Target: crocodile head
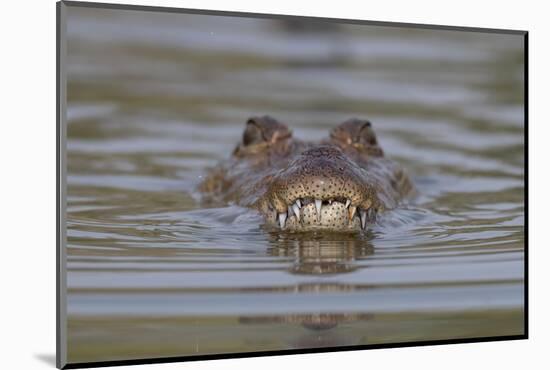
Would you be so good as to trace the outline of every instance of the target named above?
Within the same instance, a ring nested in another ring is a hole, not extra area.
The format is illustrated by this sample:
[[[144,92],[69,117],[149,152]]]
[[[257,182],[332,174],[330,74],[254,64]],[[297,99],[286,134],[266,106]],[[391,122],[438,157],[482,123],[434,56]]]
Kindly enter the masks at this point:
[[[364,230],[368,224],[374,221],[378,213],[394,206],[412,187],[407,177],[398,165],[385,157],[369,121],[358,119],[349,119],[331,130],[327,138],[316,143],[295,139],[286,125],[268,116],[250,118],[247,122],[242,140],[235,149],[230,159],[216,167],[201,185],[201,190],[211,194],[216,194],[226,201],[257,209],[264,217],[267,226],[290,230],[312,230],[319,229],[341,231]]]

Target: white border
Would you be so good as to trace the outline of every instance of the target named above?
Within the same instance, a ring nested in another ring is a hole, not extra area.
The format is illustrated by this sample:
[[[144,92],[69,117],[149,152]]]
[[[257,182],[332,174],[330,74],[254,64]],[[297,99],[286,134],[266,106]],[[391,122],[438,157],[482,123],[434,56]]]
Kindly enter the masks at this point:
[[[112,0],[117,3],[268,13],[495,28],[510,28],[530,31],[530,185],[529,189],[530,203],[530,340],[346,352],[137,366],[130,369],[277,369],[298,367],[324,369],[344,368],[355,369],[468,369],[489,368],[510,369],[546,367],[550,333],[549,320],[548,267],[550,246],[545,243],[545,228],[548,218],[548,144],[550,123],[546,115],[550,82],[547,71],[550,67],[548,11],[542,1],[518,1],[511,3],[500,1],[428,1],[424,0],[406,1],[292,1],[274,0],[265,2],[240,0],[162,1]],[[3,91],[2,127],[8,130],[3,132],[1,149],[2,167],[2,275],[3,291],[2,304],[3,332],[2,368],[17,369],[53,368],[55,348],[55,2],[51,0],[13,0],[2,5],[2,40]]]

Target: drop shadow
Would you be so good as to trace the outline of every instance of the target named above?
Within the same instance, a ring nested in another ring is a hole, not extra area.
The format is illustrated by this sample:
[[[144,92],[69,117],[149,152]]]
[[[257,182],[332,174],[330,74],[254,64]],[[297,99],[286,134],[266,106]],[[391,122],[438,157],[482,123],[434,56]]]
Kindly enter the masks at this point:
[[[46,364],[51,366],[55,368],[56,366],[56,355],[54,354],[35,354],[34,357]]]

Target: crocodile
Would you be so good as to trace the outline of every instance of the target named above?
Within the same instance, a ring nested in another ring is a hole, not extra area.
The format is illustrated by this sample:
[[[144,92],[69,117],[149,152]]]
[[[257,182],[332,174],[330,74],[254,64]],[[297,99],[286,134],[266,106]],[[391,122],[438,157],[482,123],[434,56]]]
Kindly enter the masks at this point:
[[[252,117],[247,120],[241,142],[236,147],[230,157],[209,170],[199,187],[206,199],[217,200],[257,210],[263,217],[267,228],[291,231],[325,230],[332,231],[363,231],[376,220],[380,213],[397,207],[400,202],[414,192],[414,187],[410,178],[399,164],[385,156],[369,120],[356,118],[348,119],[331,130],[329,136],[317,142],[296,139],[286,124],[266,115]]]

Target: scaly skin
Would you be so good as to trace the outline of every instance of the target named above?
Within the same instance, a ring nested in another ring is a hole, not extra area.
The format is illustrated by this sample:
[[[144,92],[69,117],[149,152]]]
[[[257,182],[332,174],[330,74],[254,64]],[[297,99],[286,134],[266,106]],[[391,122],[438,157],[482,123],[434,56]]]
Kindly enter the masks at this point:
[[[268,116],[250,118],[247,122],[242,141],[236,148],[231,157],[211,170],[198,188],[208,196],[258,210],[264,216],[267,226],[297,231],[322,229],[337,231],[364,230],[368,224],[374,221],[378,213],[396,207],[399,202],[413,191],[412,183],[401,167],[385,157],[369,121],[357,119],[347,120],[331,131],[330,136],[318,143],[305,142],[293,138],[287,126]]]

